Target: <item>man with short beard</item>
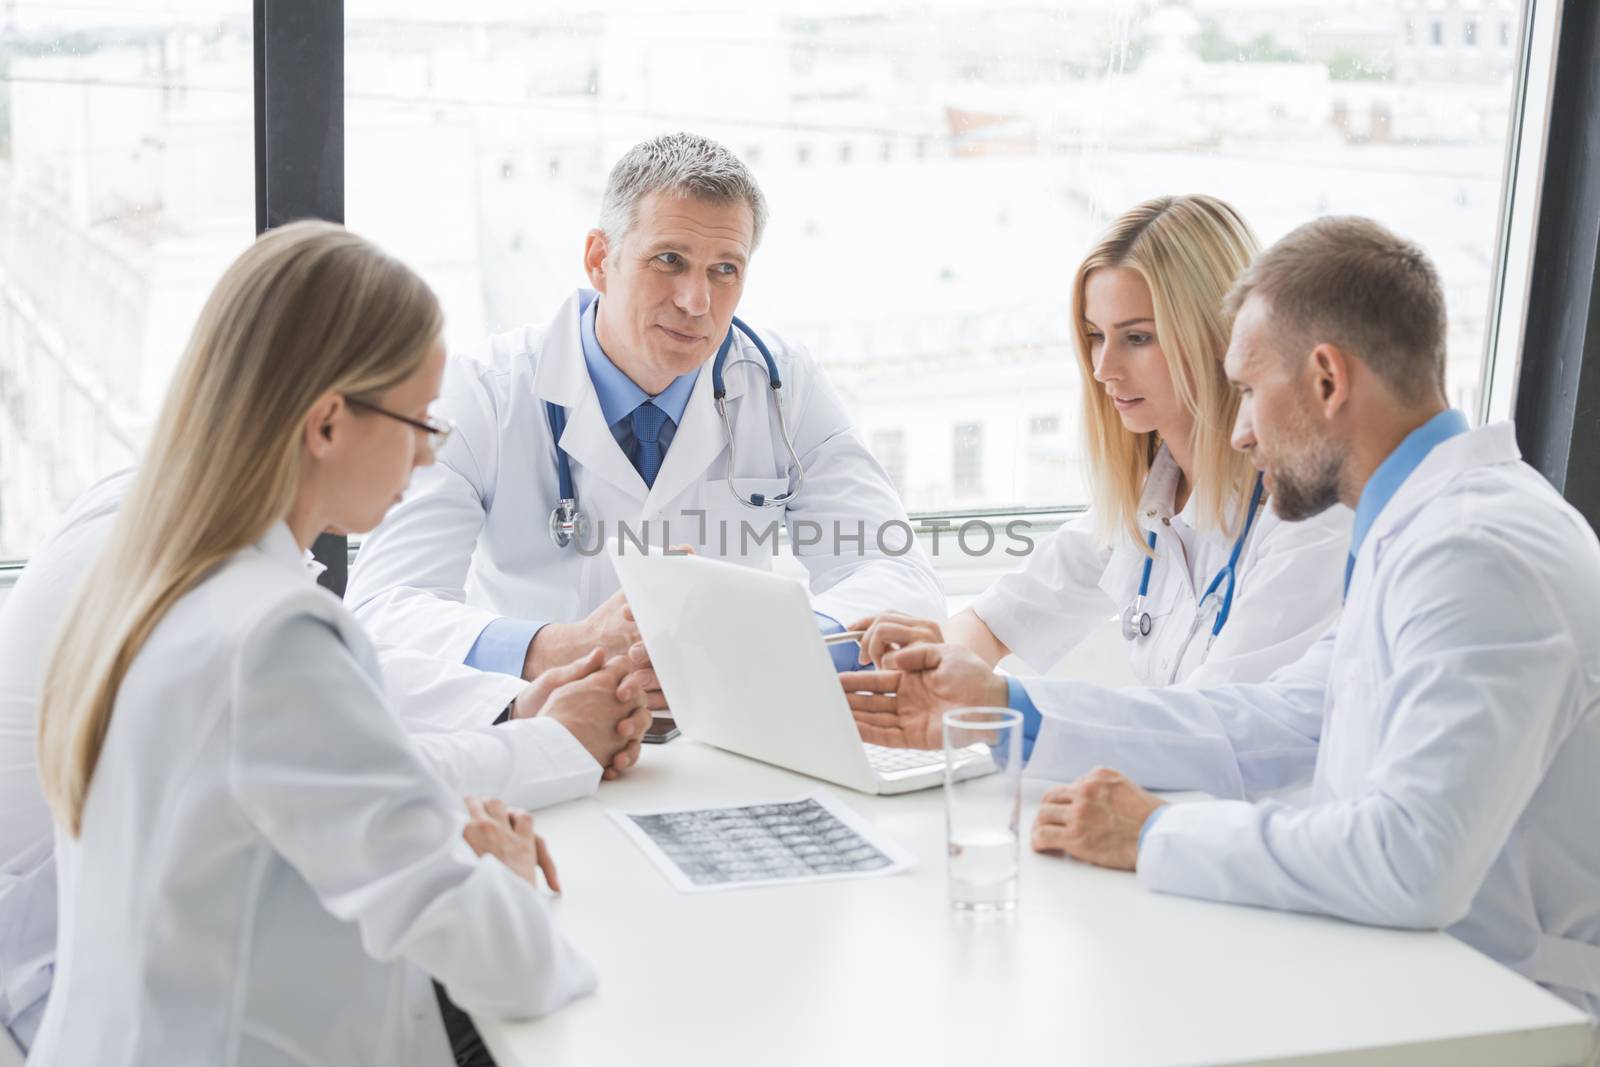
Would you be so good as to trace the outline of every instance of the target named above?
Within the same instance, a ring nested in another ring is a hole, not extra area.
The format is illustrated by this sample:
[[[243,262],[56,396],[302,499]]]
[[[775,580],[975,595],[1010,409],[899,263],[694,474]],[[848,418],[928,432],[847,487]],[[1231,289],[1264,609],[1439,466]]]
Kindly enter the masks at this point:
[[[996,678],[982,661],[957,646],[917,644],[886,656],[881,672],[843,676],[865,740],[932,748],[946,708],[1007,703],[1023,713],[1030,774],[1074,783],[1045,793],[1033,830],[1032,847],[1132,871],[1148,889],[1398,927],[1440,928],[1597,1015],[1600,1011],[1600,710],[1600,546],[1586,522],[1519,455],[1509,423],[1474,429],[1444,402],[1445,308],[1436,273],[1422,251],[1367,219],[1328,218],[1300,227],[1261,256],[1228,296],[1236,317],[1225,369],[1243,395],[1233,442],[1253,455],[1283,519],[1307,518],[1340,501],[1356,509],[1342,618],[1303,658],[1260,683],[1208,689],[1108,689],[1073,681]],[[1197,789],[1225,799],[1170,806],[1145,789]],[[1311,776],[1309,794],[1268,797]]]

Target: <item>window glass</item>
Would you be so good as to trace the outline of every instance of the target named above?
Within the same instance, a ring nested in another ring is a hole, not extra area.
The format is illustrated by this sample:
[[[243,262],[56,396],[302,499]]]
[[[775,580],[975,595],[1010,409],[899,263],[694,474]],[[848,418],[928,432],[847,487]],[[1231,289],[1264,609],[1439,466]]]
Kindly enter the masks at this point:
[[[1113,216],[1147,196],[1208,191],[1234,202],[1266,243],[1320,213],[1367,213],[1421,242],[1437,260],[1448,292],[1450,399],[1475,416],[1479,406],[1520,5],[1512,0],[1443,5],[1429,0],[1193,0],[1181,4],[1088,0],[1065,4],[811,0],[803,4],[618,0],[530,8],[504,0],[473,0],[444,10],[408,0],[347,0],[349,221],[421,267],[446,299],[453,347],[472,346],[486,333],[544,321],[583,279],[579,257],[611,164],[634,142],[685,127],[720,139],[752,166],[771,200],[772,222],[750,272],[741,318],[807,347],[823,365],[914,510],[1082,503],[1080,375],[1070,349],[1067,292],[1077,261]],[[1056,416],[1059,433],[1035,433],[1029,419]],[[952,441],[988,451],[952,462]]]
[[[205,297],[223,268],[252,239],[254,223],[252,68],[249,3],[11,3],[0,6],[0,559],[24,558],[53,530],[66,506],[93,481],[133,462],[150,432],[163,393]]]
[[[898,489],[906,485],[908,456],[906,448],[904,431],[899,429],[878,429],[873,432],[870,439],[870,447]]]
[[[952,466],[951,482],[957,498],[972,497],[983,494],[984,484],[983,426],[979,423],[958,423],[953,431]]]

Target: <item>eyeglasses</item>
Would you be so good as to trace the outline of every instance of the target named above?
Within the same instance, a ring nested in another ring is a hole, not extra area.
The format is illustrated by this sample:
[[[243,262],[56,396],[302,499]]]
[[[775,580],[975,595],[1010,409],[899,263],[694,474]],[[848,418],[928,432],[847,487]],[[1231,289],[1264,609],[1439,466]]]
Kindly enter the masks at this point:
[[[442,447],[455,429],[455,424],[452,420],[430,416],[423,420],[413,419],[352,396],[347,395],[344,400],[352,406],[385,416],[408,425],[427,434],[430,447],[436,452]]]

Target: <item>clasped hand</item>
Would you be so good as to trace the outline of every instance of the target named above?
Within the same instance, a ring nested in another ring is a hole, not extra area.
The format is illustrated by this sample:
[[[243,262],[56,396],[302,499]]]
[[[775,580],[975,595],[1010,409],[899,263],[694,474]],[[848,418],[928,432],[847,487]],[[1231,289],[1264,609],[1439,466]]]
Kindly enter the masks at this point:
[[[561,723],[603,768],[604,777],[611,780],[639,760],[640,742],[652,719],[647,696],[654,672],[639,668],[633,657],[618,655],[609,658],[597,647],[583,657],[564,666],[544,671],[525,687],[513,703],[512,718],[546,717]]]

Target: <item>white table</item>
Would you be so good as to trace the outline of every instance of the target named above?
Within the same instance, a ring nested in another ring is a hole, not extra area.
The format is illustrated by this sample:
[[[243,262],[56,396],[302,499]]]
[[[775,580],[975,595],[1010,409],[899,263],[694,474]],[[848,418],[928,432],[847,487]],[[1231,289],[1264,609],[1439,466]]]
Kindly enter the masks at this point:
[[[542,812],[536,824],[553,848],[566,894],[551,904],[561,929],[601,976],[598,992],[541,1021],[477,1020],[500,1067],[711,1065],[1083,1064],[1104,1067],[1260,1063],[1537,1067],[1583,1063],[1593,1040],[1586,1015],[1444,934],[1377,930],[1325,919],[1206,903],[1144,892],[1133,877],[1023,850],[1019,908],[998,920],[953,914],[946,901],[942,796],[938,789],[887,799],[865,796],[681,739],[645,751],[641,767],[593,797]],[[828,789],[914,854],[919,868],[889,877],[697,894],[679,894],[605,815],[605,810],[748,803],[786,798]],[[1026,783],[1024,818],[1030,820],[1042,783]]]

